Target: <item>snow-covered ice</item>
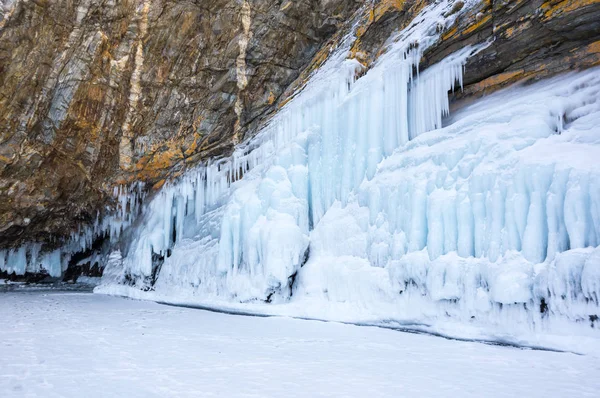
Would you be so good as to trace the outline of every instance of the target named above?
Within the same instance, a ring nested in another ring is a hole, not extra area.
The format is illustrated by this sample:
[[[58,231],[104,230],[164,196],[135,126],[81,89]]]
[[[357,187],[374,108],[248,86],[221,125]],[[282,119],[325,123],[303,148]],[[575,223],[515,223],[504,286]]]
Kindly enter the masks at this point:
[[[595,397],[600,387],[600,362],[598,357],[543,351],[537,351],[456,341],[377,328],[283,318],[247,317],[165,306],[159,304],[84,293],[38,292],[0,293],[0,396],[4,398],[37,397],[268,397],[499,397],[520,396],[549,398],[566,396]]]

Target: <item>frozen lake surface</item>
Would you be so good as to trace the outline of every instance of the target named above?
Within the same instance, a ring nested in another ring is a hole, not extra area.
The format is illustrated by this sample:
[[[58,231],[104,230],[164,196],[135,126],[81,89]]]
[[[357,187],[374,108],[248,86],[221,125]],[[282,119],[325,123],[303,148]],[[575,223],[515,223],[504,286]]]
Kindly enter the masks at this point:
[[[538,351],[449,340],[433,336],[404,333],[386,329],[276,317],[266,318],[224,314],[79,292],[41,291],[0,292],[0,397],[291,397],[331,396],[336,397],[451,397],[462,396],[492,397],[525,396],[530,397],[597,396],[600,386],[600,359],[592,355]]]

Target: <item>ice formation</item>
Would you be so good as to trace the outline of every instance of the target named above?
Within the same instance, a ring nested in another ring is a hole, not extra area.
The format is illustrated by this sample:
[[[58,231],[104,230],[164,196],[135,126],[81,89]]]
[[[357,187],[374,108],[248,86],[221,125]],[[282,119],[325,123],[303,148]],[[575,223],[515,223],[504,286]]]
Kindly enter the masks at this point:
[[[504,319],[505,323],[540,324],[549,316],[559,316],[588,325],[598,311],[598,294],[600,262],[600,170],[597,160],[600,154],[600,70],[596,69],[536,84],[528,88],[515,88],[493,96],[459,112],[445,127],[420,135],[380,162],[374,177],[362,181],[353,199],[346,203],[336,203],[311,233],[311,257],[299,275],[297,295],[317,296],[342,302],[394,302],[403,316],[414,319],[449,316],[467,321],[474,319],[491,323]],[[374,287],[365,290],[365,282]]]
[[[291,302],[339,303],[397,319],[421,320],[447,318],[486,324],[541,325],[547,319],[588,322],[598,311],[598,289],[600,282],[600,156],[600,69],[593,69],[524,88],[513,88],[476,103],[449,118],[448,92],[461,87],[466,59],[490,43],[464,48],[423,72],[417,72],[421,53],[438,38],[440,24],[451,23],[443,16],[452,1],[441,1],[425,9],[411,25],[390,40],[389,49],[361,78],[362,64],[346,59],[347,43],[342,44],[299,94],[253,139],[239,146],[233,156],[204,165],[164,188],[146,209],[142,227],[135,230],[131,246],[111,257],[100,292],[131,294],[132,289],[150,290],[164,298],[189,294],[197,300]],[[317,311],[303,315],[330,317]]]

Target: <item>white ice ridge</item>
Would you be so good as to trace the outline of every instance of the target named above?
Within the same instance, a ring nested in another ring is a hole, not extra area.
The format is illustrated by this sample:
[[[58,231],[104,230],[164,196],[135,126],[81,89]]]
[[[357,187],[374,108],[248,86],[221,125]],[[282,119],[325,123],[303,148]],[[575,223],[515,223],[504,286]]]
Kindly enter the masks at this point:
[[[409,140],[428,130],[441,126],[442,117],[448,114],[448,91],[462,84],[463,67],[468,57],[484,48],[486,44],[461,50],[420,75],[415,75],[422,52],[439,37],[441,24],[450,24],[456,15],[447,20],[442,16],[452,7],[453,1],[443,1],[426,8],[414,22],[390,41],[389,49],[377,65],[356,81],[356,77],[363,66],[355,60],[346,59],[352,40],[348,37],[302,91],[296,95],[256,137],[239,147],[232,156],[189,172],[180,180],[165,187],[152,202],[147,210],[143,228],[136,231],[136,236],[123,260],[124,266],[119,281],[144,286],[156,282],[157,264],[164,262],[157,283],[164,284],[166,280],[205,288],[212,293],[236,296],[243,300],[269,297],[275,291],[288,298],[291,279],[303,262],[307,253],[309,232],[336,200],[347,201],[350,194],[358,188],[365,177],[372,178],[379,162]],[[187,238],[202,246],[195,254],[188,253],[179,242]]]
[[[600,265],[600,69],[594,69],[526,87],[515,87],[478,102],[449,119],[448,91],[460,87],[467,58],[487,44],[465,48],[420,73],[415,73],[421,54],[440,34],[444,14],[453,3],[447,0],[428,7],[409,27],[390,40],[388,52],[362,78],[355,79],[362,65],[346,58],[349,39],[296,97],[284,107],[258,136],[238,148],[232,157],[200,167],[167,186],[150,203],[139,228],[135,228],[129,246],[111,256],[100,292],[138,295],[139,290],[155,290],[148,297],[192,297],[191,301],[278,301],[298,310],[295,315],[351,320],[356,310],[376,318],[427,321],[449,318],[488,325],[504,325],[510,329],[568,322],[586,327],[597,323]]]
[[[102,237],[109,237],[110,241],[117,242],[123,231],[131,225],[141,210],[141,205],[145,196],[142,183],[134,183],[129,186],[121,186],[114,188],[113,196],[117,203],[116,211],[108,216],[101,217],[98,212],[94,223],[88,227],[80,227],[78,231],[72,232],[66,243],[61,244],[57,249],[47,250],[40,242],[33,242],[11,249],[0,250],[0,270],[10,274],[23,275],[27,273],[40,273],[44,272],[53,277],[60,277],[67,268],[73,254],[89,251],[92,247],[95,240]]]

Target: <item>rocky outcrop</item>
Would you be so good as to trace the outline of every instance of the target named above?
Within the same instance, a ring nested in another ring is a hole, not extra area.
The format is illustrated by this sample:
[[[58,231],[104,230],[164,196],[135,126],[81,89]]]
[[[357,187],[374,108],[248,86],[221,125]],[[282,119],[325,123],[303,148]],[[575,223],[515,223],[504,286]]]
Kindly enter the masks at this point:
[[[203,160],[230,153],[234,145],[255,132],[265,121],[294,95],[348,33],[356,35],[350,54],[368,68],[386,49],[386,42],[432,0],[277,0],[219,0],[209,1],[135,0],[4,0],[0,12],[0,248],[35,241],[57,245],[79,226],[92,222],[100,212],[110,211],[114,186],[142,180],[155,188]],[[455,104],[519,81],[537,79],[576,68],[586,68],[600,63],[600,0],[482,0],[453,26],[440,26],[441,39],[423,54],[422,70],[462,47],[487,40],[492,44],[468,60],[464,91],[456,93]],[[461,10],[465,3],[455,0],[453,12]]]
[[[596,0],[500,0],[481,2],[478,8],[471,11],[468,18],[462,19],[444,34],[442,42],[433,50],[425,54],[424,67],[437,62],[448,54],[468,44],[479,42],[485,39],[493,40],[489,47],[468,61],[466,67],[467,71],[464,92],[457,95],[458,98],[480,96],[514,83],[537,80],[567,71],[587,68],[600,64],[600,1]]]
[[[443,31],[441,40],[425,52],[420,66],[421,71],[438,62],[450,54],[468,45],[489,41],[491,45],[468,60],[464,91],[455,94],[455,100],[481,96],[514,83],[536,80],[572,70],[588,68],[600,64],[600,0],[482,0],[463,17],[458,19],[453,26],[439,26]],[[352,55],[368,66],[385,50],[385,44],[393,31],[408,24],[416,13],[432,1],[381,1],[371,12],[357,33],[357,39],[353,48]],[[464,1],[456,1],[451,12],[459,12],[464,6]]]

